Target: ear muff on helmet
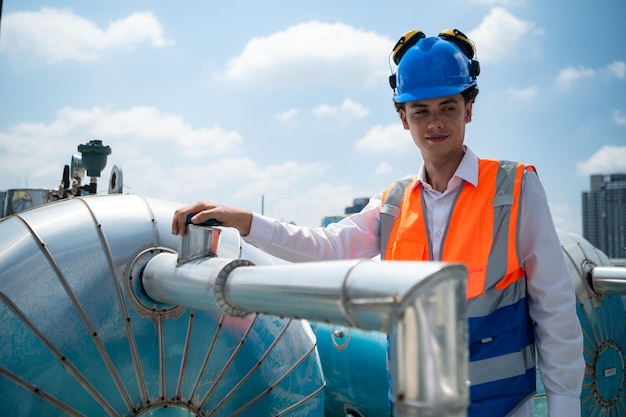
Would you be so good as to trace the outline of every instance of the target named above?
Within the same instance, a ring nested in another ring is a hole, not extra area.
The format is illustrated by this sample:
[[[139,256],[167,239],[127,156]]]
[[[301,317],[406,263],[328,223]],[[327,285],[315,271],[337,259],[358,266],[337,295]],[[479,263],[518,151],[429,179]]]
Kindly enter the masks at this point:
[[[406,52],[409,48],[416,44],[419,40],[426,37],[422,31],[416,29],[406,33],[399,39],[395,45],[392,50],[391,57],[396,66],[398,65],[402,57]],[[395,73],[389,76],[389,81],[391,88],[395,90],[396,86],[396,80]]]
[[[466,35],[460,31],[456,29],[444,29],[438,36],[455,44],[462,50],[469,59],[473,58],[475,54],[475,46],[473,42]]]
[[[460,48],[469,60],[470,60],[471,72],[474,77],[478,77],[480,73],[480,63],[474,58],[476,51],[475,44],[462,32],[457,29],[446,29],[438,35],[441,38],[451,42]]]
[[[404,54],[410,47],[414,45],[421,39],[426,37],[422,31],[415,29],[416,30],[409,31],[398,40],[393,49],[391,54],[393,60],[396,65],[398,65],[401,59]]]

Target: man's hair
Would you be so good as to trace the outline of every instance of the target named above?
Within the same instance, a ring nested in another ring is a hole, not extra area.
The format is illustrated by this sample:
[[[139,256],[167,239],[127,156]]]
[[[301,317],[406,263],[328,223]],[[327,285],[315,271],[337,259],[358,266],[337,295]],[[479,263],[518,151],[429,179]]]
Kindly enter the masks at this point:
[[[474,85],[461,92],[461,94],[463,97],[466,105],[470,102],[474,102],[479,92],[478,85]],[[398,111],[405,108],[405,103],[397,103],[394,99],[394,105],[396,109],[396,111]]]

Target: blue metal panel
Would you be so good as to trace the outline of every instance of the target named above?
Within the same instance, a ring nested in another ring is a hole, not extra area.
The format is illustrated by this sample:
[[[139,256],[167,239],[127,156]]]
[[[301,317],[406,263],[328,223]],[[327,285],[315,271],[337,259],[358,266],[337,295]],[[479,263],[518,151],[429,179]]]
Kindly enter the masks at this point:
[[[594,303],[588,303],[578,308],[578,314],[583,330],[585,342],[585,349],[584,354],[587,367],[581,398],[581,408],[583,416],[607,415],[621,415],[626,409],[626,374],[625,370],[626,350],[626,312],[624,304],[626,297],[616,296],[606,296]]]
[[[385,334],[377,332],[368,332],[353,328],[322,323],[313,323],[313,328],[317,337],[317,344],[327,384],[326,405],[326,417],[345,417],[350,411],[353,416],[388,416],[390,412],[388,398],[388,391],[389,387],[386,366],[387,339]]]

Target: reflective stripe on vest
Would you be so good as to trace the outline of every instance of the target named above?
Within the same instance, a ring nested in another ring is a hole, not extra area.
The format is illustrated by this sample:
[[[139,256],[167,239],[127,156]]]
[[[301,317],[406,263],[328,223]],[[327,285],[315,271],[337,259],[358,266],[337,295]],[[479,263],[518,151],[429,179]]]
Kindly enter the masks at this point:
[[[381,257],[384,258],[386,253],[390,234],[396,219],[400,212],[400,205],[403,200],[405,190],[412,187],[417,179],[405,179],[394,183],[383,193],[380,214],[380,237]]]
[[[517,229],[523,177],[526,169],[535,169],[513,162],[480,159],[479,164],[479,188],[465,182],[453,203],[448,223],[442,242],[441,261],[465,263],[469,271],[467,288],[470,352],[471,406],[469,415],[506,415],[535,391],[535,361],[534,338],[526,301],[526,281],[517,250]],[[420,186],[413,180],[393,183],[383,194],[381,209],[381,256],[387,260],[433,260],[432,244],[424,212],[424,202]],[[455,242],[470,242],[459,245]]]

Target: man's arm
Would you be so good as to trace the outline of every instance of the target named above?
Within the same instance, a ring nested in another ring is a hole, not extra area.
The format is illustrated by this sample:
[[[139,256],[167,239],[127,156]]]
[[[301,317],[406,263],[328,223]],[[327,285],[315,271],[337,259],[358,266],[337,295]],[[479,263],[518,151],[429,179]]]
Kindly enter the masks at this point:
[[[574,286],[569,275],[561,246],[549,209],[545,192],[535,172],[529,172],[525,177],[519,229],[520,239],[520,255],[526,272],[530,315],[534,321],[539,368],[547,396],[549,417],[573,417],[580,416],[580,396],[585,367],[583,352],[583,338],[579,320],[577,316]]]

